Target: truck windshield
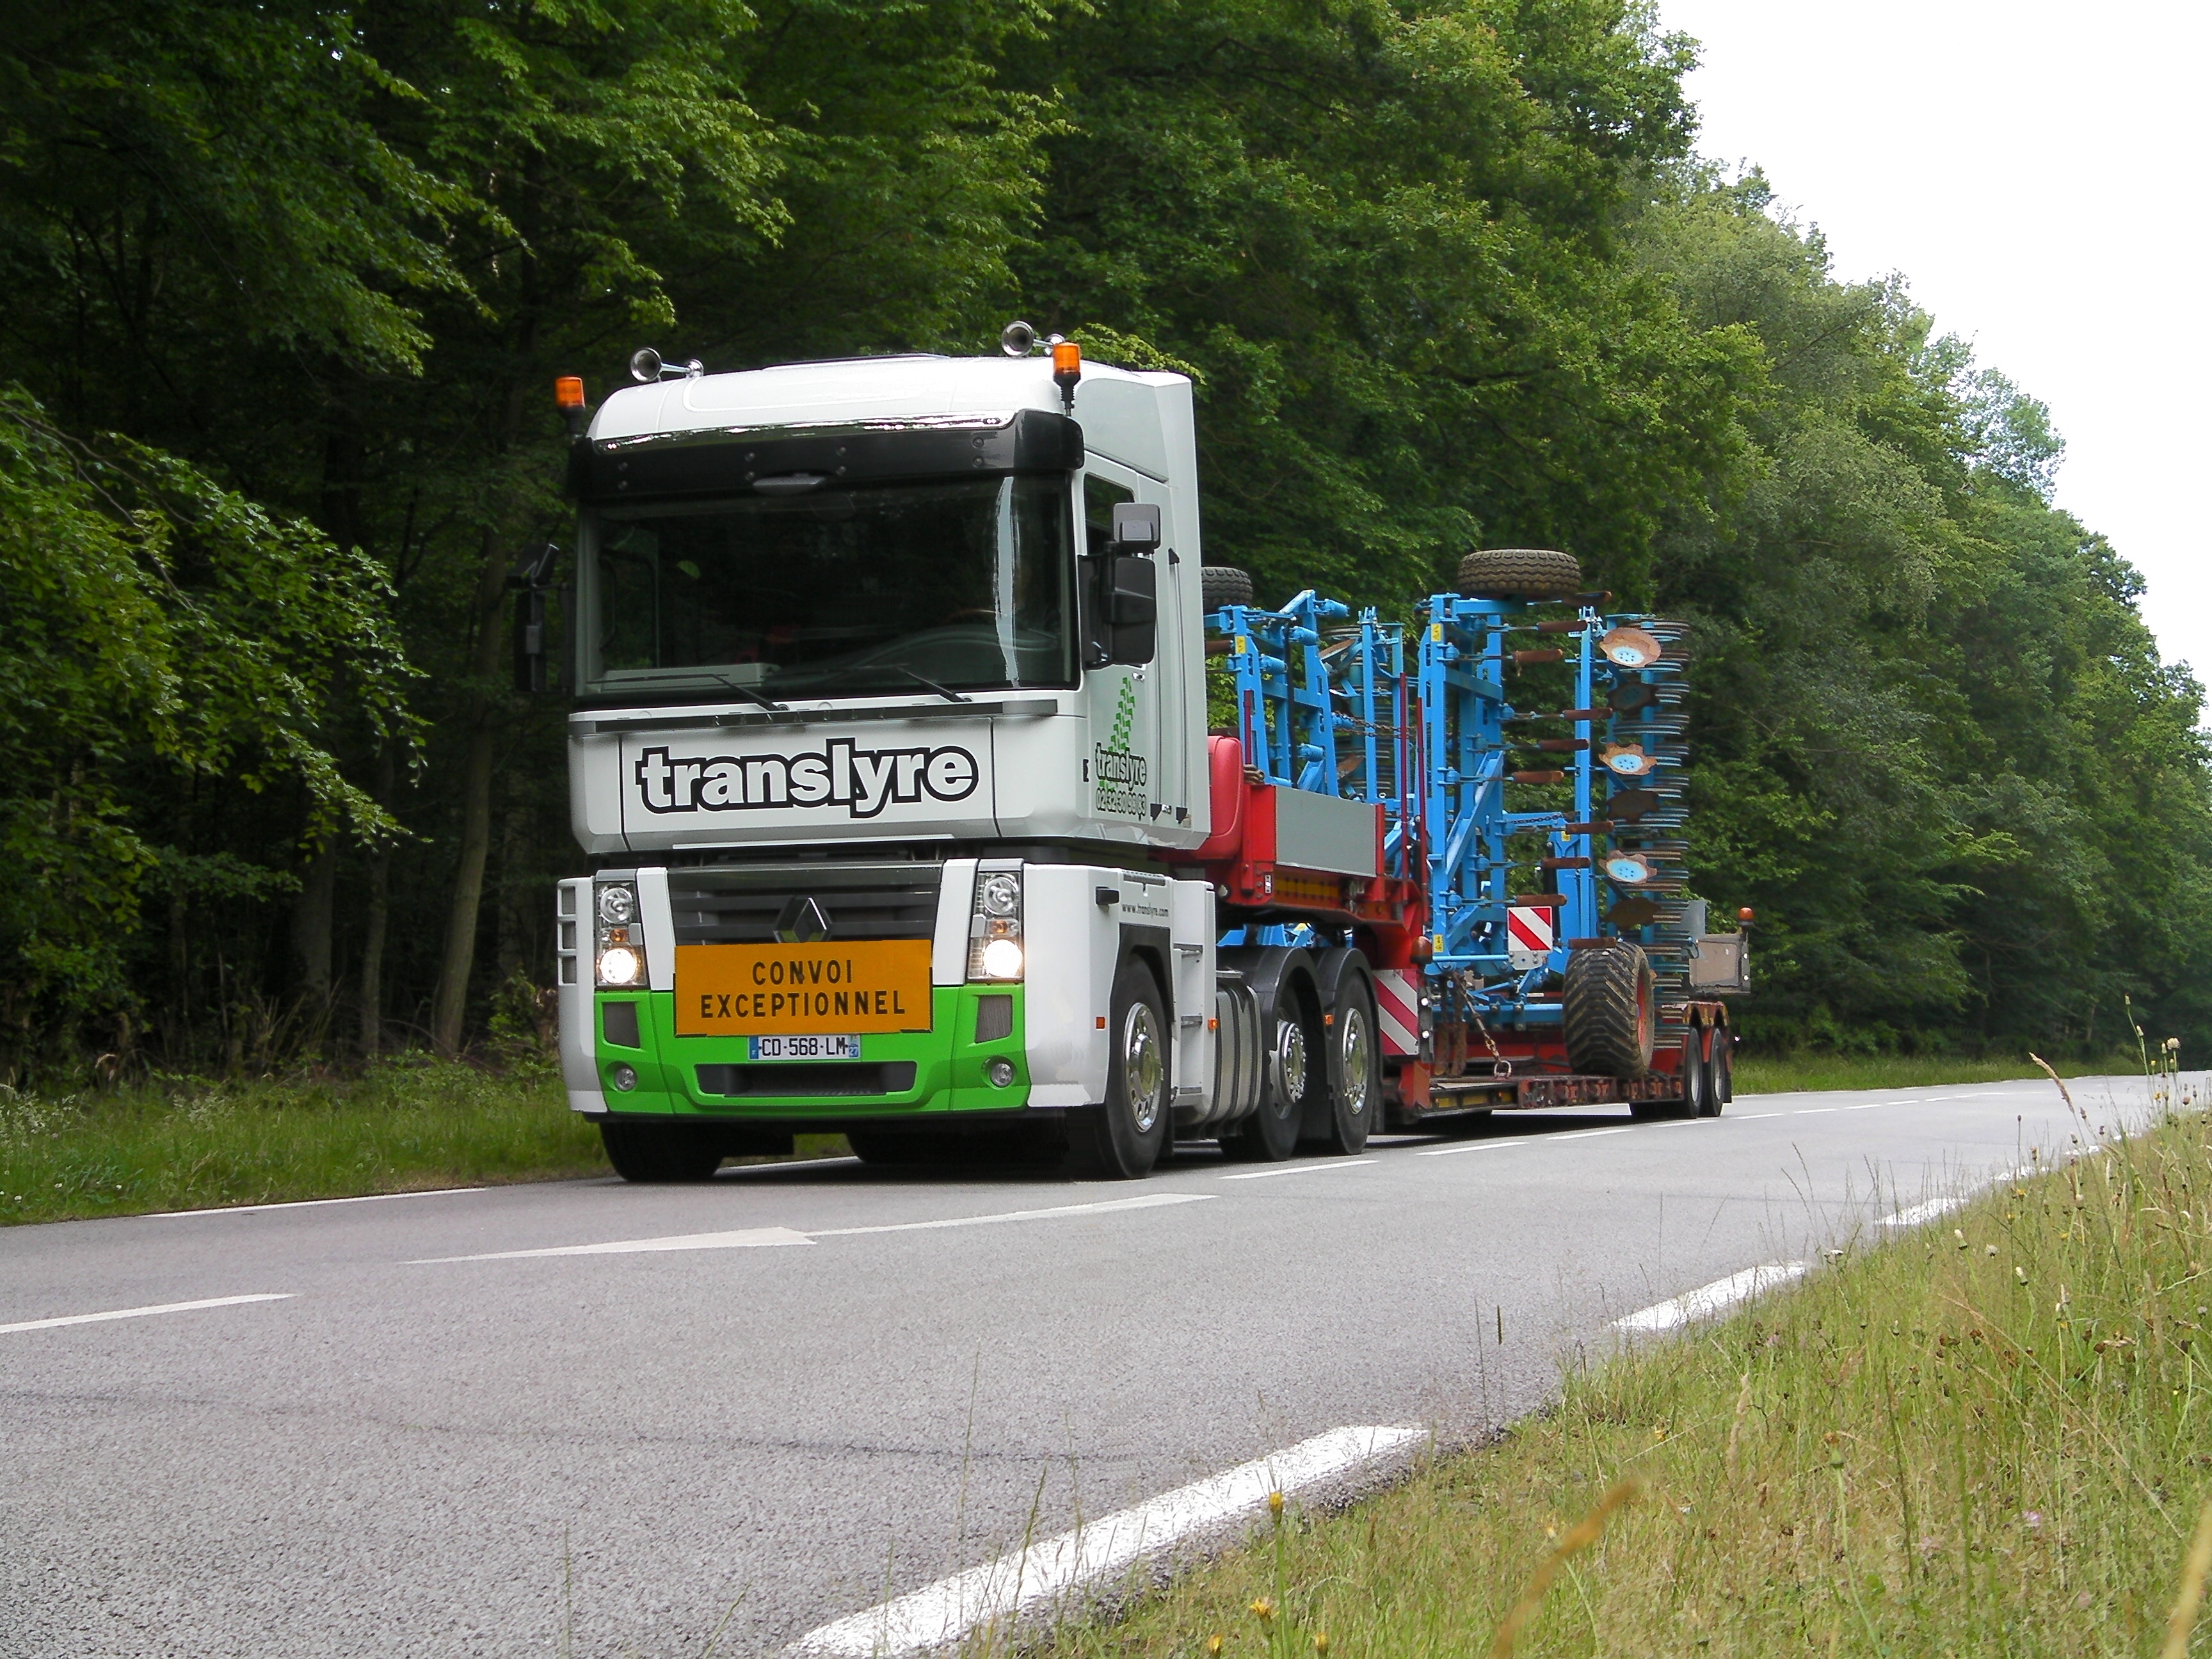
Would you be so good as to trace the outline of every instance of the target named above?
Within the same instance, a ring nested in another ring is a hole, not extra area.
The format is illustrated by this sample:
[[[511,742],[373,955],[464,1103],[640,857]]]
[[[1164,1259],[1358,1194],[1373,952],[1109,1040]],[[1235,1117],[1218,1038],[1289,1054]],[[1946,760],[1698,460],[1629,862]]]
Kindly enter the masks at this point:
[[[601,696],[713,695],[717,687],[741,686],[775,698],[913,692],[924,680],[964,691],[1074,684],[1073,494],[1064,477],[1027,476],[950,480],[592,510],[583,523],[583,691]]]

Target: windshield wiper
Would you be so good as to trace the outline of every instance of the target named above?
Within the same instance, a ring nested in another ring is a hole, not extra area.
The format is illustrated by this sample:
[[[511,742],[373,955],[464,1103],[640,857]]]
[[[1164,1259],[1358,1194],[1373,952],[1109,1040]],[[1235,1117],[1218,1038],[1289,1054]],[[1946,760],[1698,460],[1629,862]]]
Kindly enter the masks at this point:
[[[953,690],[907,666],[885,665],[895,667],[895,671],[904,675],[955,703],[966,703],[974,701],[970,697]]]
[[[757,690],[710,671],[708,677],[747,701],[771,712],[779,713],[788,712],[787,705],[769,698]]]

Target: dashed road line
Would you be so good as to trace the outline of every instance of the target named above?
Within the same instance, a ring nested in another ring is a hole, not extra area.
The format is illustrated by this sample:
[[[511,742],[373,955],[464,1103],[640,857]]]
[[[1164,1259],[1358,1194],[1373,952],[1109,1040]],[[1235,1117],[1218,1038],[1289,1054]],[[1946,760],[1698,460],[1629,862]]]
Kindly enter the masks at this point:
[[[1226,1175],[1218,1177],[1225,1181],[1246,1181],[1367,1167],[1380,1162],[1378,1158],[1370,1157],[1353,1159],[1340,1159],[1300,1164]]]
[[[0,1324],[0,1334],[20,1333],[196,1310],[289,1299],[294,1293],[261,1293],[195,1300],[79,1315],[59,1316]]]
[[[479,1186],[456,1188],[427,1189],[325,1199],[233,1206],[174,1212],[145,1212],[131,1219],[181,1218],[210,1215],[251,1213],[308,1207],[330,1206],[481,1193],[490,1189]]]
[[[1138,1562],[1264,1506],[1272,1493],[1290,1494],[1411,1450],[1427,1437],[1426,1431],[1407,1426],[1343,1427],[1141,1504],[812,1631],[785,1650],[793,1659],[896,1659],[961,1644],[974,1634],[1004,1638],[1027,1619],[1062,1607],[1082,1588],[1125,1574]]]
[[[1741,1302],[1798,1278],[1810,1268],[1809,1261],[1789,1261],[1753,1267],[1627,1316],[1613,1322],[1620,1330],[1642,1333],[1666,1331],[1720,1314]]]

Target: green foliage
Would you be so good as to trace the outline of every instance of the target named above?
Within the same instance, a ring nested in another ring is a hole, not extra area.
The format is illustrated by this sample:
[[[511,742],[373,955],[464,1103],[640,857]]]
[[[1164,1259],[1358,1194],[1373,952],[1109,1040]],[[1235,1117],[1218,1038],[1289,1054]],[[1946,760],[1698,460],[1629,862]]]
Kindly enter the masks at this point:
[[[2200,690],[2184,671],[2163,665],[2134,605],[2141,582],[2106,544],[2046,501],[2058,450],[2045,410],[1929,327],[1896,287],[1834,283],[1818,240],[1771,220],[1757,177],[1730,189],[1694,179],[1638,226],[1638,252],[1702,326],[1747,330],[1761,343],[1763,386],[1736,409],[1745,466],[1741,495],[1721,512],[1676,510],[1660,543],[1660,605],[1698,618],[1694,869],[1705,892],[1765,917],[1749,1030],[1787,1041],[1863,1048],[2124,1042],[2124,995],[2148,1004],[2160,1029],[2205,1037],[2212,930],[2204,872],[2212,847]]]
[[[1687,46],[1652,35],[1642,14],[1598,0],[1416,4],[1231,0],[1197,7],[1141,0],[1072,15],[1045,58],[1064,108],[1042,226],[1017,263],[1036,321],[1128,335],[1201,370],[1200,438],[1210,556],[1253,569],[1267,589],[1316,586],[1398,609],[1443,582],[1457,555],[1478,539],[1571,545],[1621,589],[1648,586],[1647,555],[1664,503],[1701,494],[1729,462],[1731,403],[1753,349],[1738,331],[1691,329],[1664,291],[1620,253],[1620,235],[1658,166],[1686,151],[1691,125],[1680,86]]]
[[[123,952],[149,878],[239,896],[267,890],[266,872],[151,843],[127,811],[130,795],[204,776],[253,793],[289,784],[305,794],[311,835],[381,836],[395,827],[316,741],[316,729],[339,690],[389,739],[404,741],[404,662],[383,616],[389,594],[379,569],[299,521],[279,520],[173,458],[119,438],[82,445],[56,431],[30,398],[0,392],[0,607],[9,621],[0,681],[0,853],[15,875],[0,891],[0,947],[15,964],[0,996],[0,1068],[40,1018],[131,1008]]]
[[[2158,1028],[2212,1041],[2212,821],[2197,685],[2157,658],[2118,554],[2048,503],[2060,447],[2043,407],[1928,327],[1899,285],[1837,283],[1817,238],[1776,222],[1758,175],[1729,185],[1698,170],[1681,80],[1692,49],[1626,0],[403,0],[363,11],[137,0],[21,17],[0,36],[0,381],[29,393],[0,408],[0,545],[26,620],[0,650],[0,743],[14,762],[0,836],[39,878],[0,902],[9,1040],[128,1055],[147,1016],[164,1064],[242,1066],[280,1041],[328,1049],[342,1005],[360,1003],[370,1043],[425,1033],[434,987],[459,973],[507,1048],[530,1022],[514,984],[550,976],[549,882],[572,870],[560,709],[501,686],[506,568],[525,541],[565,533],[553,375],[581,371],[598,394],[641,342],[720,368],[866,351],[987,349],[1014,314],[1074,336],[1103,360],[1188,371],[1197,382],[1207,549],[1283,592],[1313,585],[1403,616],[1474,542],[1569,547],[1598,584],[1698,622],[1696,872],[1703,891],[1763,916],[1750,1030],[1786,1046],[2011,1051],[2027,1040],[2109,1047],[2129,994]],[[403,645],[420,727],[400,713]]]

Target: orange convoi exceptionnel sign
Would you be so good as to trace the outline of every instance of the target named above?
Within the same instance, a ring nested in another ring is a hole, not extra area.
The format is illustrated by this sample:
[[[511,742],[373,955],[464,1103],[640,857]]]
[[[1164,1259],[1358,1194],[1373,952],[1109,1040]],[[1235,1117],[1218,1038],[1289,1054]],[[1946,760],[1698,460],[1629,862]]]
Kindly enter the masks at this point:
[[[754,945],[678,945],[675,953],[675,1030],[678,1036],[796,1035],[927,1030],[931,1027],[931,942],[924,939]]]

